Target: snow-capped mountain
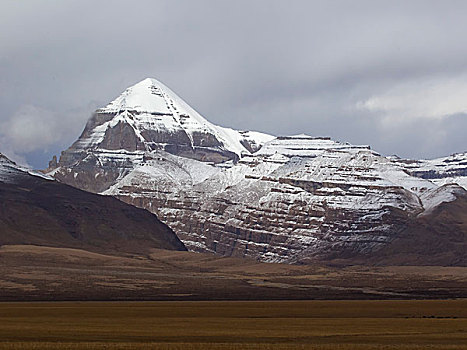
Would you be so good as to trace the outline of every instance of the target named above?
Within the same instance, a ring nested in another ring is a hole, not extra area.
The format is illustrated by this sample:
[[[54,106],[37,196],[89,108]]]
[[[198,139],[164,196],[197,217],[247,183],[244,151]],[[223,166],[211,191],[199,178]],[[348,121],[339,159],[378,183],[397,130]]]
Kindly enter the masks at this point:
[[[276,137],[255,132],[242,132],[213,125],[197,113],[165,86],[153,79],[146,79],[128,89],[120,96],[92,116],[80,138],[56,160],[50,163],[49,174],[64,182],[86,190],[115,196],[124,201],[153,212],[173,229],[189,249],[202,252],[207,251],[230,256],[251,256],[264,261],[299,262],[314,258],[339,258],[372,253],[389,245],[418,217],[429,214],[442,203],[454,201],[467,195],[464,186],[466,161],[456,158],[456,164],[465,170],[456,173],[460,179],[449,177],[451,161],[409,161],[381,156],[366,146],[355,146],[326,138],[303,135]],[[434,166],[442,181],[423,176]]]
[[[91,148],[118,149],[151,151],[160,150],[190,158],[217,163],[232,159],[237,159],[260,148],[262,144],[275,137],[257,132],[242,132],[213,125],[200,115],[168,88],[157,80],[148,78],[127,89],[118,97],[103,108],[97,110],[94,116],[89,122],[83,135],[75,145],[77,150],[85,150]]]

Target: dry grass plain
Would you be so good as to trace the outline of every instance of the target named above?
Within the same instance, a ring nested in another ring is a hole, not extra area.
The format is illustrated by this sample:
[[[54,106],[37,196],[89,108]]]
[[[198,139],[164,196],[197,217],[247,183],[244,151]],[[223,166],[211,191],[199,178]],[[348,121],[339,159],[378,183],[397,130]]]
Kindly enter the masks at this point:
[[[212,255],[156,250],[149,256],[114,256],[74,249],[33,246],[0,246],[0,302],[0,349],[185,349],[189,350],[214,349],[317,349],[321,350],[380,349],[467,349],[467,268],[424,266],[375,267],[357,266],[341,267],[319,266],[294,266],[279,264],[264,264],[248,259],[220,258]]]
[[[457,300],[404,301],[277,301],[161,302],[66,302],[0,303],[0,349],[208,349],[339,349],[465,349],[467,345],[467,299]]]
[[[304,266],[259,263],[251,259],[223,258],[212,255],[158,250],[147,256],[118,256],[106,255],[74,249],[33,246],[0,246],[0,301],[60,301],[82,300],[96,301],[123,300],[286,300],[329,299],[446,299],[467,297],[467,267],[405,266],[368,267],[364,266],[335,267],[314,265]]]

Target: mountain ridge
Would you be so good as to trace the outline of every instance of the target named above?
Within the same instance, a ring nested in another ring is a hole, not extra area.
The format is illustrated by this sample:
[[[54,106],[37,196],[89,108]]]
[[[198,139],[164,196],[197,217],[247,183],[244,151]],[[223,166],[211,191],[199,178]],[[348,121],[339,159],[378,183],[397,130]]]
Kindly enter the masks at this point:
[[[28,171],[0,154],[0,245],[36,245],[66,248],[75,248],[98,252],[110,252],[118,255],[149,254],[152,248],[187,250],[171,229],[146,210],[137,208],[121,202],[112,197],[92,194],[59,182],[52,178],[47,178],[43,175]]]
[[[382,156],[368,147],[333,141],[329,138],[303,135],[273,137],[263,135],[256,143],[260,147],[235,153],[216,130],[221,127],[204,128],[191,120],[206,121],[190,114],[195,110],[182,106],[171,90],[164,90],[163,85],[154,86],[154,80],[147,79],[129,89],[91,117],[81,137],[48,169],[48,173],[61,181],[92,192],[107,194],[155,213],[174,230],[190,250],[230,256],[246,256],[269,262],[298,262],[303,260],[326,259],[337,256],[358,257],[369,255],[391,244],[420,215],[429,213],[442,203],[455,201],[465,197],[465,189],[451,179],[466,180],[467,157],[434,161],[412,161]],[[133,97],[135,86],[144,90],[145,97]],[[156,99],[143,108],[147,96]],[[176,127],[182,120],[187,121],[184,127]],[[159,108],[161,100],[171,102]],[[187,136],[185,126],[190,130],[191,138]]]

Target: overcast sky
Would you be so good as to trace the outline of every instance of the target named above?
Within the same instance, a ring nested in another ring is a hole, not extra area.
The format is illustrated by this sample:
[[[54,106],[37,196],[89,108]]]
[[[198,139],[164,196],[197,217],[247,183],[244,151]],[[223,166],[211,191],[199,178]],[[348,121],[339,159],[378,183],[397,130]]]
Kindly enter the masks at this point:
[[[254,1],[199,1],[128,1],[0,0],[0,152],[36,168],[44,168],[51,157],[69,146],[79,135],[93,110],[108,103],[129,86],[147,77],[154,77],[167,85],[212,123],[244,130],[249,129],[280,135],[304,133],[359,144],[369,144],[378,152],[414,158],[431,158],[467,150],[467,1],[328,1]]]

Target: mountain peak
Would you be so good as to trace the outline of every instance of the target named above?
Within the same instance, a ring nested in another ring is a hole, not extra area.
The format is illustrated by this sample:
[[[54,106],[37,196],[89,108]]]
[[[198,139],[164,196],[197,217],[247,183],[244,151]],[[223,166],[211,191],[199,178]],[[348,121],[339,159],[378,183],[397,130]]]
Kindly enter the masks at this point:
[[[81,153],[94,149],[128,152],[142,152],[163,151],[184,157],[210,162],[219,163],[232,160],[236,161],[243,156],[256,152],[265,143],[275,137],[257,132],[242,132],[212,124],[192,108],[168,87],[154,78],[147,78],[128,88],[116,98],[104,107],[97,110],[88,122],[85,129],[79,139],[60,159],[60,164],[77,161]]]
[[[162,83],[153,78],[147,78],[129,87],[119,96],[99,111],[113,113],[126,110],[130,111],[143,112],[165,115],[172,114],[174,108],[177,109],[173,100],[180,100],[175,93]]]
[[[131,86],[126,89],[127,90],[134,90],[137,92],[141,92],[143,93],[149,91],[153,88],[157,88],[165,90],[169,89],[167,86],[160,81],[154,78],[148,77]]]
[[[147,78],[128,88],[119,96],[103,108],[97,110],[97,114],[113,114],[113,122],[108,122],[111,127],[117,122],[124,121],[132,126],[143,143],[152,142],[170,144],[174,142],[178,149],[182,139],[188,141],[190,148],[194,149],[198,147],[218,148],[232,153],[239,157],[244,153],[248,153],[261,146],[264,141],[254,140],[248,140],[237,131],[212,124],[192,108],[166,85],[153,78]],[[161,138],[157,136],[157,140],[148,140],[147,131],[159,134],[163,133],[172,136]],[[263,139],[272,140],[272,136],[256,133]],[[173,139],[173,135],[178,135]],[[252,144],[257,144],[256,148]]]

